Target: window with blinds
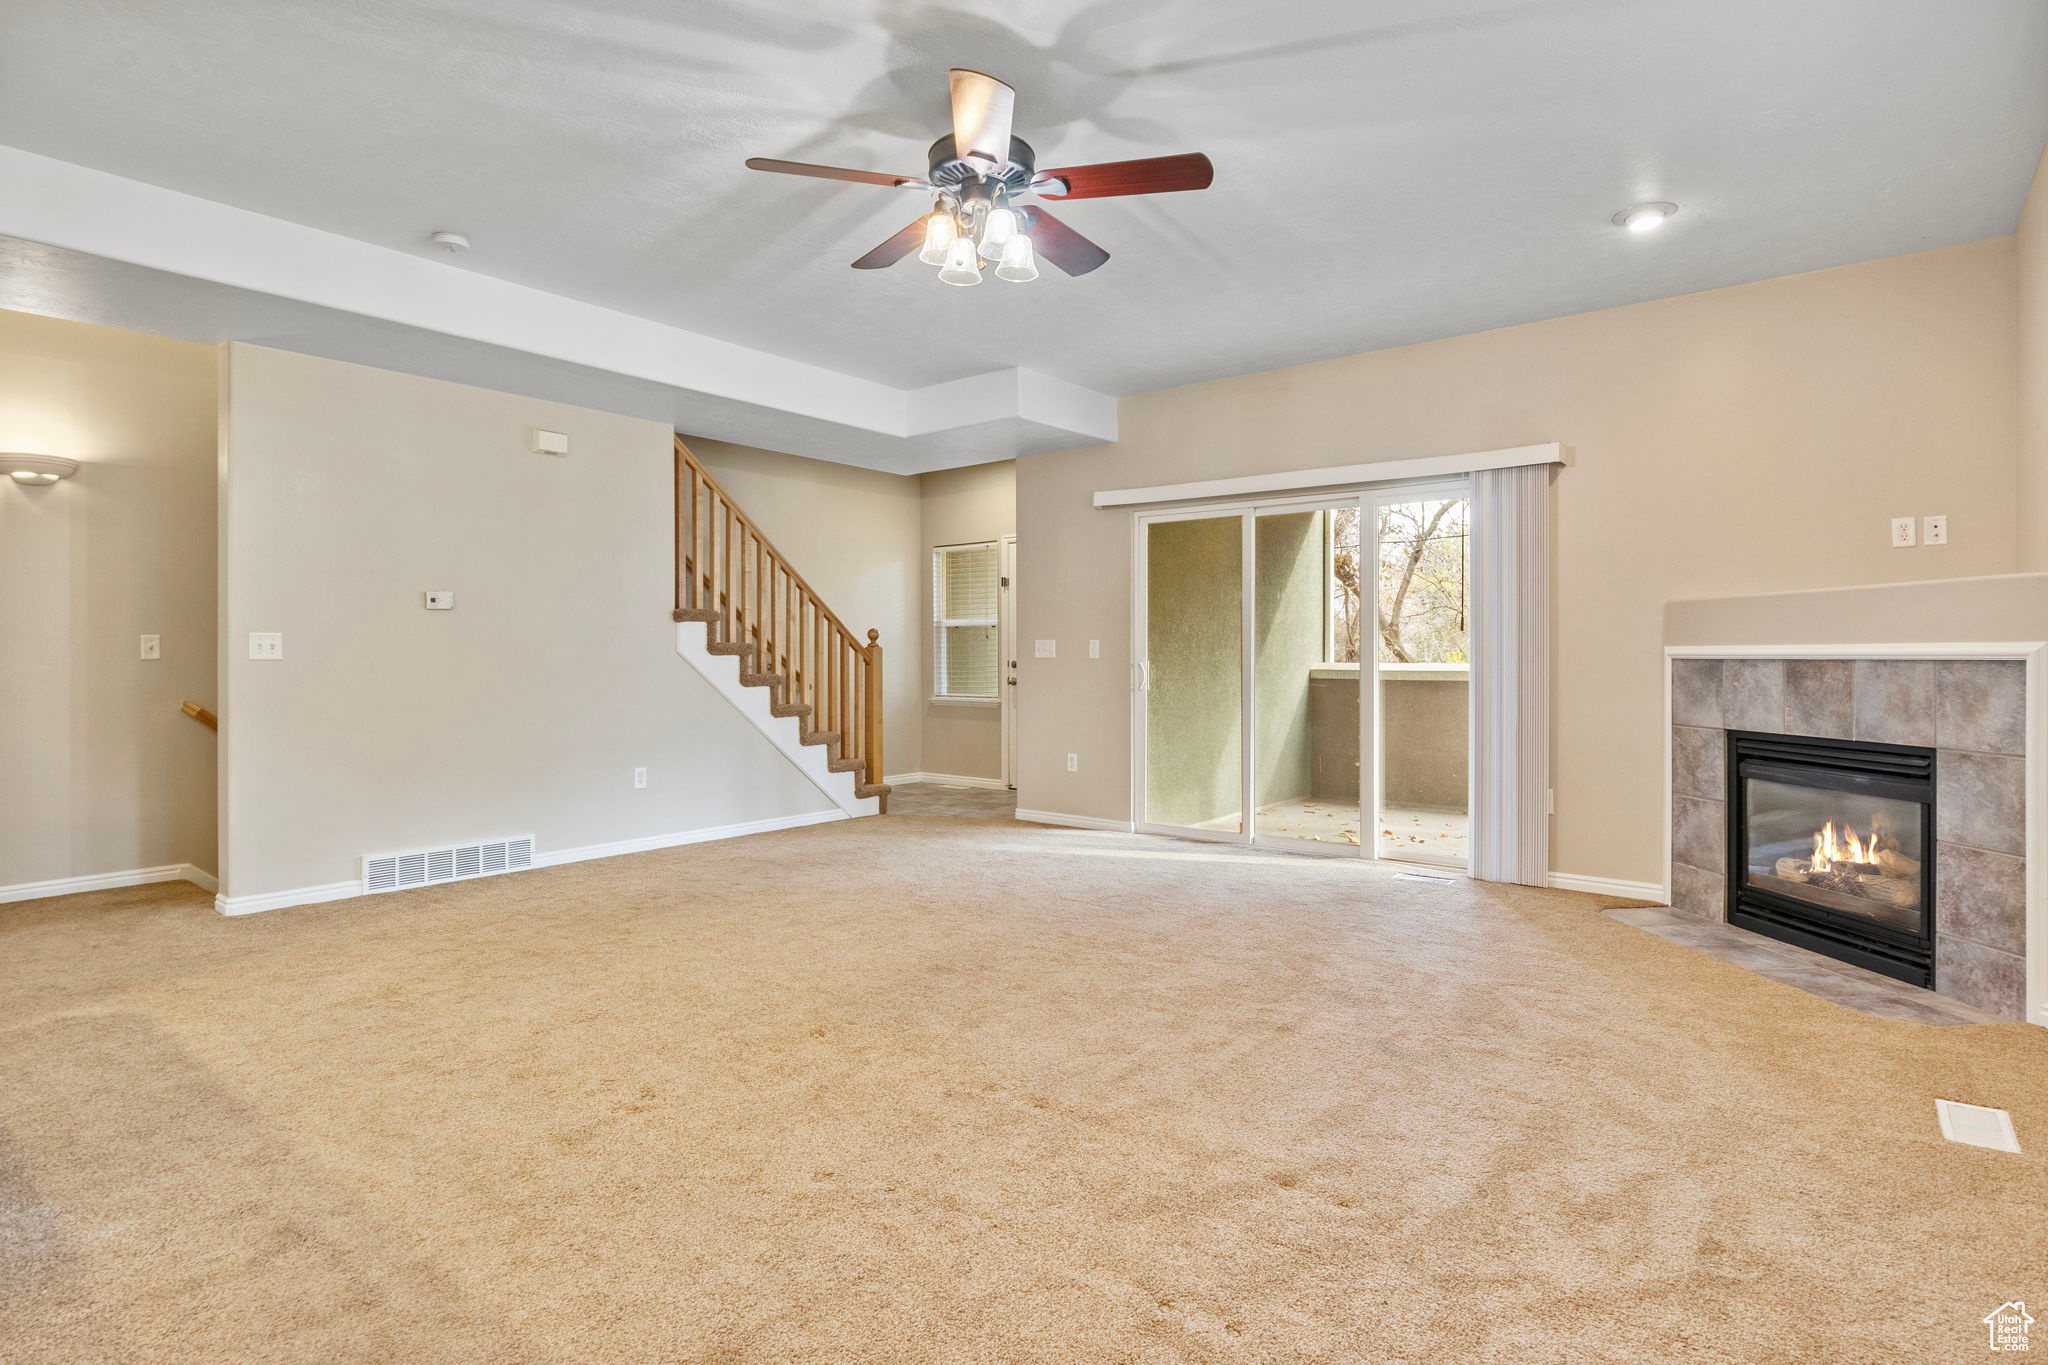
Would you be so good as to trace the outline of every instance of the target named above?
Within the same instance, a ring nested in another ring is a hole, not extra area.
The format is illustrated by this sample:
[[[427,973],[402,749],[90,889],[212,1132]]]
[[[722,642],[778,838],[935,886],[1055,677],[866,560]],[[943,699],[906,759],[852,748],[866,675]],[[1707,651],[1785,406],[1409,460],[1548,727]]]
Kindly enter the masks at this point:
[[[998,544],[992,543],[937,548],[934,552],[933,572],[935,696],[995,700],[1000,673],[998,620],[999,588]]]

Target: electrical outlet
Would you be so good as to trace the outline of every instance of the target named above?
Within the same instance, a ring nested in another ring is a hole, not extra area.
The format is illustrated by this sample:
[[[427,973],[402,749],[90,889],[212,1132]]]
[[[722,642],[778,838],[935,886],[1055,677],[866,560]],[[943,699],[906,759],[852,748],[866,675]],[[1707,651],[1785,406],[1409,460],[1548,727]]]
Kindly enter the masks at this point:
[[[281,660],[284,656],[283,637],[281,633],[271,632],[251,632],[249,636],[249,658],[253,660]]]
[[[156,660],[161,659],[161,645],[160,636],[155,634],[142,634],[140,638],[140,650],[139,657],[143,660]]]
[[[425,593],[425,609],[430,610],[452,610],[455,606],[455,592],[444,590],[430,590]]]
[[[1041,639],[1034,642],[1034,656],[1038,658],[1056,658],[1056,640]]]
[[[1071,772],[1078,772],[1078,756],[1075,752],[1066,754],[1066,771]]]
[[[1101,657],[1100,652],[1100,641],[1092,639],[1088,643],[1088,657],[1091,659],[1098,659]]]
[[[1945,515],[1931,515],[1923,518],[1922,544],[1929,546],[1944,545],[1948,542]]]
[[[1891,536],[1890,543],[1893,548],[1904,548],[1916,546],[1916,518],[1909,517],[1896,517],[1891,520]]]
[[[643,789],[647,787],[647,767],[636,767],[633,771],[633,785],[635,789]]]

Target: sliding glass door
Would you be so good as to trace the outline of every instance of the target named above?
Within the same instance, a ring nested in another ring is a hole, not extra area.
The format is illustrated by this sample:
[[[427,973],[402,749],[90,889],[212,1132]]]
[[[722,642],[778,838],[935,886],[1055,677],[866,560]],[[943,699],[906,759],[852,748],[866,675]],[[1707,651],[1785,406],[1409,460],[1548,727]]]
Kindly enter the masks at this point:
[[[1318,853],[1462,863],[1467,777],[1461,559],[1465,522],[1461,490],[1452,485],[1385,493],[1374,491],[1143,516],[1137,522],[1135,771],[1141,829]]]
[[[1469,862],[1470,678],[1469,595],[1469,500],[1462,483],[1377,493],[1361,543],[1368,545],[1374,599],[1372,640],[1374,710],[1377,719],[1374,845],[1380,857],[1464,866]]]
[[[1151,518],[1140,526],[1145,633],[1137,654],[1143,679],[1140,727],[1148,741],[1140,743],[1144,824],[1158,831],[1235,841],[1246,839],[1243,712],[1246,695],[1243,662],[1245,519],[1235,515]]]

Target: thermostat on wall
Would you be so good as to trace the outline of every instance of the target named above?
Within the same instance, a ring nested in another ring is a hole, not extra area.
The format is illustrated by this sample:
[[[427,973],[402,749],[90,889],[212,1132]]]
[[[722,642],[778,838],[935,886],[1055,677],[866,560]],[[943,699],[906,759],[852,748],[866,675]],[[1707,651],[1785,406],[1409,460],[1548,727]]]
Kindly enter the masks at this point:
[[[455,606],[455,595],[453,591],[437,590],[430,590],[425,593],[425,607],[429,610],[452,610]]]
[[[531,430],[531,448],[535,453],[559,456],[565,456],[570,452],[567,434],[535,428]]]

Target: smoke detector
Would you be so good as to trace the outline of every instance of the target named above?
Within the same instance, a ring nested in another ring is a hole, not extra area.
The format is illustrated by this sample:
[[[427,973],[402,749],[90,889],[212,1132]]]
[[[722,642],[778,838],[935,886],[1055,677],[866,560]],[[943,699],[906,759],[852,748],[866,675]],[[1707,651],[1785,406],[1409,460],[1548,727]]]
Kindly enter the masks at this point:
[[[452,253],[458,253],[468,250],[471,244],[469,238],[463,233],[441,230],[430,234],[430,242]]]

